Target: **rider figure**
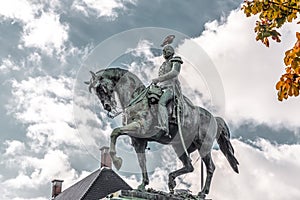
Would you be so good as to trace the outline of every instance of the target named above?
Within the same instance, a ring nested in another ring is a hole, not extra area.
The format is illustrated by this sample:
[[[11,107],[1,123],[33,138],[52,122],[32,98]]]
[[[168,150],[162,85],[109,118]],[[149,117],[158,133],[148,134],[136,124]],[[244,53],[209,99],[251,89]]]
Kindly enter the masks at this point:
[[[155,127],[161,131],[158,133],[159,137],[164,134],[166,136],[170,137],[169,132],[168,107],[167,109],[168,102],[169,103],[173,98],[174,100],[175,95],[180,95],[180,84],[178,78],[179,72],[180,74],[181,65],[183,62],[179,56],[174,56],[174,48],[169,45],[168,45],[163,48],[163,56],[165,60],[159,69],[159,76],[151,81],[155,84],[159,83],[159,84],[163,90],[163,93],[161,97],[160,97],[158,109],[158,118],[159,126]]]

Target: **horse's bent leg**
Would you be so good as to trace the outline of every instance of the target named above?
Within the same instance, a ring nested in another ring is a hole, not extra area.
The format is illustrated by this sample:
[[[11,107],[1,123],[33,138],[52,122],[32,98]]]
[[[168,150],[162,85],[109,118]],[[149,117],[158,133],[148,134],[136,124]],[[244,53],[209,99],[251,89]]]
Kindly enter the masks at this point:
[[[206,178],[205,184],[201,191],[198,195],[201,198],[205,198],[205,197],[209,192],[212,179],[215,168],[215,166],[211,157],[211,153],[209,153],[203,158],[202,159],[205,164],[206,168],[207,175]]]
[[[169,182],[168,184],[170,192],[173,193],[176,185],[175,178],[181,175],[191,172],[193,172],[194,169],[192,165],[191,159],[184,153],[184,154],[179,157],[179,158],[183,164],[183,167],[180,169],[170,173],[169,176]]]
[[[140,167],[142,171],[142,174],[143,178],[142,182],[138,187],[138,189],[143,191],[145,190],[145,186],[149,184],[149,180],[146,165],[146,159],[145,150],[147,146],[147,141],[142,139],[135,139],[137,140],[133,140],[133,145],[137,154],[138,159]]]
[[[110,146],[110,155],[112,159],[113,163],[117,170],[119,170],[122,164],[122,160],[121,158],[116,156],[116,149],[115,147],[117,139],[121,134],[122,136],[121,130],[120,132],[120,128],[115,128],[111,134],[110,139],[111,137]]]
[[[116,156],[116,147],[115,147],[117,139],[119,136],[127,134],[127,135],[132,136],[129,134],[135,134],[139,131],[140,127],[140,124],[136,122],[133,122],[123,127],[115,128],[111,134],[110,139],[111,137],[110,148],[110,153],[113,163],[117,170],[119,170],[122,165],[122,160],[121,158]]]

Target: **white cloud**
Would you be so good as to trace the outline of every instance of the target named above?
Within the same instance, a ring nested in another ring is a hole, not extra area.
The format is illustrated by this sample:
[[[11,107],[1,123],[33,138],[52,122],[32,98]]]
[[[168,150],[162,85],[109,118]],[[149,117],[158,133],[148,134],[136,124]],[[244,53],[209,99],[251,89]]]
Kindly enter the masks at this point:
[[[240,173],[236,174],[231,168],[224,155],[219,151],[213,150],[212,155],[216,168],[213,179],[210,193],[207,198],[228,200],[233,199],[242,199],[249,200],[253,199],[260,200],[280,200],[285,198],[292,199],[299,199],[300,193],[298,181],[300,177],[299,173],[300,161],[299,155],[300,151],[300,145],[282,145],[278,146],[270,144],[268,141],[260,140],[255,143],[261,150],[253,147],[237,140],[233,140],[232,143],[235,149],[236,156],[240,164],[239,167]],[[201,162],[199,161],[194,165],[195,169],[194,172],[181,176],[181,180],[177,178],[177,185],[176,189],[190,189],[195,195],[200,191]],[[159,190],[168,191],[167,186],[167,180],[170,169],[163,169],[157,168],[154,173],[150,176],[150,183],[149,187]],[[134,175],[128,178],[123,177],[132,187],[137,187],[139,183]],[[172,163],[179,169],[182,165],[176,158],[176,161],[172,160],[168,164]],[[198,159],[198,153],[192,154],[193,164]]]
[[[89,14],[82,1],[81,3],[79,0],[75,0],[77,1],[74,1],[72,5],[72,9],[73,9],[84,14],[84,16],[88,16]]]
[[[234,174],[231,170],[224,156],[219,152],[215,152],[213,156],[217,169],[212,185],[213,189],[211,195],[212,199],[217,199],[221,198],[226,199],[251,199],[266,200],[270,199],[274,200],[287,198],[292,199],[298,199],[300,196],[300,192],[297,181],[300,177],[298,170],[300,166],[300,160],[298,155],[300,151],[300,145],[287,145],[275,146],[264,140],[261,140],[256,143],[261,150],[252,147],[234,139],[233,144],[235,148],[237,157],[240,163],[240,174]]]
[[[5,150],[1,164],[5,168],[14,172],[14,176],[2,178],[0,188],[5,188],[0,196],[0,199],[22,199],[23,194],[27,194],[30,190],[32,195],[26,196],[40,198],[34,192],[48,185],[52,179],[57,178],[64,180],[64,188],[66,188],[83,177],[87,175],[87,171],[79,172],[75,171],[71,163],[70,158],[76,154],[76,156],[87,156],[87,153],[97,153],[96,159],[99,153],[99,143],[108,138],[111,131],[110,124],[106,124],[96,117],[89,108],[85,106],[78,108],[80,125],[76,131],[73,112],[73,85],[74,79],[62,76],[56,77],[44,76],[42,77],[30,77],[19,82],[15,80],[12,83],[12,100],[7,106],[8,112],[26,127],[26,140],[23,142],[14,140],[5,142]],[[80,99],[87,105],[86,99]],[[96,149],[91,151],[90,146]],[[97,123],[102,125],[98,128]],[[81,130],[80,135],[76,132]],[[104,131],[100,127],[103,126]],[[84,149],[81,145],[85,145]],[[103,132],[107,135],[102,135]]]
[[[207,54],[198,44],[191,40],[186,40],[182,41],[184,42],[176,48],[178,53],[182,58],[184,63],[183,63],[179,77],[182,84],[182,90],[185,95],[193,101],[195,105],[201,106],[207,109],[214,114],[216,113],[220,114],[224,114],[224,93],[221,81],[219,76],[216,70],[214,65]]]
[[[62,4],[60,0],[35,0],[32,2],[37,3],[38,3],[40,7],[44,7],[44,9],[49,9],[49,8],[53,10],[59,10],[62,6]]]
[[[45,77],[29,78],[20,82],[13,81],[12,86],[12,93],[14,101],[7,105],[8,111],[18,120],[24,124],[28,125],[27,132],[27,136],[33,140],[33,144],[32,149],[38,151],[44,147],[44,145],[57,146],[61,144],[79,145],[79,143],[74,126],[72,111],[73,106],[72,102],[73,92],[72,94],[73,79],[61,76],[57,78],[53,78],[48,76],[43,76]]]
[[[12,71],[17,71],[21,70],[24,66],[24,63],[21,63],[21,65],[16,63],[12,60],[11,56],[10,55],[6,58],[2,59],[2,62],[0,66],[0,72],[4,73],[4,74],[8,73]]]
[[[44,197],[30,198],[23,198],[15,197],[17,198],[9,199],[10,200],[47,200],[49,199]]]
[[[66,186],[70,186],[71,183],[79,176],[74,169],[72,169],[67,155],[63,152],[59,150],[49,150],[44,156],[43,158],[40,158],[28,156],[21,156],[13,158],[6,158],[9,160],[13,160],[16,165],[22,166],[19,173],[16,177],[6,180],[2,182],[3,185],[12,189],[32,189],[34,190],[38,188],[43,185],[45,185],[55,178],[63,179]]]
[[[19,43],[16,47],[24,52],[34,52],[27,56],[28,62],[26,63],[26,67],[31,67],[28,71],[38,70],[41,71],[41,67],[39,65],[43,56],[56,57],[62,64],[66,64],[68,58],[76,56],[83,56],[81,55],[87,52],[82,52],[91,49],[90,45],[83,49],[80,49],[74,46],[69,40],[69,34],[70,28],[68,22],[62,22],[61,14],[69,11],[69,7],[68,9],[62,7],[66,2],[62,2],[58,0],[13,0],[9,1],[1,2],[0,13],[0,23],[5,22],[17,23],[22,29],[21,33],[16,35],[19,36]],[[0,71],[6,73],[12,70],[20,70],[16,67],[12,68],[2,64],[0,67]]]
[[[83,13],[83,14],[87,16],[92,12],[96,12],[97,17],[107,17],[111,19],[113,19],[117,18],[119,13],[118,13],[116,9],[125,10],[126,10],[125,3],[129,3],[134,4],[136,3],[136,0],[122,0],[124,1],[118,0],[103,0],[99,1],[95,0],[76,0],[72,5],[73,9]]]
[[[275,85],[281,75],[284,71],[283,62],[284,52],[288,49],[292,47],[295,40],[295,34],[298,25],[294,24],[290,24],[283,27],[281,31],[282,35],[282,43],[271,42],[271,48],[266,48],[260,43],[255,41],[254,29],[256,17],[246,18],[242,11],[232,11],[225,23],[220,25],[215,21],[206,24],[206,29],[199,38],[194,39],[209,55],[217,68],[222,79],[226,97],[226,118],[231,120],[234,124],[246,119],[252,119],[260,123],[277,124],[277,125],[284,124],[292,126],[299,127],[299,118],[296,117],[300,111],[299,104],[299,99],[291,98],[287,101],[278,103],[275,89]]]
[[[61,5],[59,1],[55,0],[56,1],[45,0],[37,1],[15,0],[7,1],[1,3],[0,12],[0,20],[13,20],[12,24],[13,22],[19,22],[23,29],[21,36],[21,45],[17,46],[20,48],[27,47],[33,47],[39,49],[44,53],[48,55],[52,55],[54,54],[59,55],[63,52],[65,48],[65,44],[68,39],[68,32],[69,28],[67,24],[60,23],[60,18],[59,9]]]
[[[27,59],[28,61],[33,63],[37,65],[40,64],[41,64],[41,55],[39,53],[35,52],[34,52],[30,54]]]
[[[147,83],[150,84],[151,80],[152,79],[158,76],[158,73],[159,67],[163,62],[164,60],[162,56],[156,57],[158,56],[154,56],[151,50],[152,47],[153,49],[153,45],[150,41],[146,40],[140,40],[137,45],[136,48],[132,49],[128,49],[126,53],[131,53],[134,57],[138,58],[137,61],[133,61],[128,67],[129,72],[130,71],[139,77],[143,83]]]
[[[140,40],[138,43],[136,48],[132,49],[128,49],[127,51],[128,53],[132,51],[133,51],[133,55],[137,57],[145,57],[150,60],[154,58],[154,56],[152,52],[151,53],[151,48],[153,48],[153,43],[149,42],[151,41],[145,40]]]
[[[6,106],[9,113],[19,122],[26,126],[26,135],[29,140],[28,144],[29,150],[35,153],[43,153],[45,146],[52,149],[60,148],[64,145],[77,148],[84,145],[87,150],[98,158],[99,147],[103,145],[108,145],[108,139],[111,132],[111,123],[105,119],[107,114],[101,111],[98,100],[92,95],[82,96],[88,93],[86,84],[84,89],[85,93],[81,94],[76,88],[73,91],[74,79],[62,76],[56,77],[43,76],[39,77],[30,77],[19,82],[15,80],[12,81],[12,101]],[[94,99],[96,104],[92,104]],[[100,112],[98,117],[96,112]],[[93,99],[88,98],[93,96]]]
[[[5,19],[11,19],[20,21],[24,22],[28,22],[34,19],[35,11],[35,6],[30,3],[29,1],[25,0],[12,0],[8,1],[1,1],[0,12],[0,16],[1,16]]]
[[[22,41],[25,47],[33,47],[41,49],[45,54],[51,55],[55,52],[57,54],[61,53],[64,49],[64,44],[68,38],[68,29],[69,29],[68,25],[60,23],[60,17],[57,13],[47,12],[49,13],[44,13],[39,17],[32,20],[24,26],[24,31],[22,37]]]
[[[5,151],[4,155],[9,155],[14,156],[16,154],[20,154],[20,153],[22,154],[25,149],[25,145],[24,143],[17,140],[10,140],[12,141],[7,141],[6,140],[5,145],[7,145],[7,147]]]

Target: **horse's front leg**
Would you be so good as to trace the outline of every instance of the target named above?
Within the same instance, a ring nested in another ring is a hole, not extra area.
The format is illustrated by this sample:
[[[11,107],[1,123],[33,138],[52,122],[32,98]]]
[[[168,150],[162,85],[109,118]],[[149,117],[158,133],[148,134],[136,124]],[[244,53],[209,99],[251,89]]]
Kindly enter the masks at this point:
[[[143,191],[145,190],[145,186],[149,184],[149,180],[147,170],[146,163],[146,159],[145,150],[147,146],[147,142],[145,139],[141,139],[133,138],[132,141],[132,145],[134,146],[138,159],[140,167],[142,171],[142,174],[143,178],[142,183],[138,186],[138,190],[142,190]]]
[[[121,168],[122,164],[122,158],[117,156],[116,155],[116,142],[118,137],[122,135],[127,135],[131,136],[131,134],[136,135],[140,128],[140,124],[136,122],[133,122],[123,127],[115,128],[111,134],[110,139],[111,137],[110,146],[110,153],[113,163],[117,170],[118,170]]]
[[[113,163],[117,170],[119,170],[121,168],[122,164],[122,158],[116,156],[116,147],[115,147],[117,139],[121,134],[122,136],[121,128],[115,128],[111,134],[110,139],[111,137],[110,146],[110,155],[112,159]]]

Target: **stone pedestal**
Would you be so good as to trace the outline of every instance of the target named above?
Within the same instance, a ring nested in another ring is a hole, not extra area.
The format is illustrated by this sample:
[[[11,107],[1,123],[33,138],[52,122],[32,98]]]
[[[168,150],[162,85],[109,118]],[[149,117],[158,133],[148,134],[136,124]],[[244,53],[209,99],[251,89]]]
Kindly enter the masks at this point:
[[[175,190],[175,192],[176,193],[172,194],[166,192],[153,190],[154,189],[148,189],[147,191],[131,190],[121,190],[118,196],[119,197],[114,197],[110,199],[115,200],[125,200],[129,199],[148,200],[212,200],[210,199],[202,199],[199,197],[192,194],[191,193],[190,191],[186,190]]]

